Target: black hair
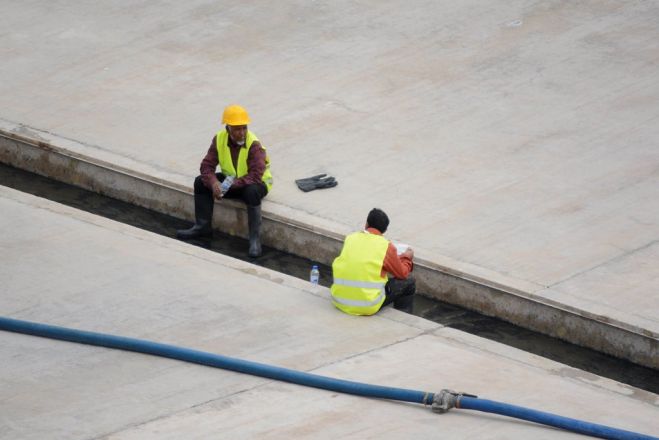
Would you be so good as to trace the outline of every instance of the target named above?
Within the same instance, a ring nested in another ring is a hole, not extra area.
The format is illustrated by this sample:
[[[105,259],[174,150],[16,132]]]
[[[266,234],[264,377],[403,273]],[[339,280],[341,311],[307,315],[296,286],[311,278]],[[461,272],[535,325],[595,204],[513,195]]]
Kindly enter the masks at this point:
[[[373,208],[369,213],[367,219],[367,225],[378,230],[382,233],[385,233],[388,227],[389,223],[389,218],[385,212],[377,208]]]

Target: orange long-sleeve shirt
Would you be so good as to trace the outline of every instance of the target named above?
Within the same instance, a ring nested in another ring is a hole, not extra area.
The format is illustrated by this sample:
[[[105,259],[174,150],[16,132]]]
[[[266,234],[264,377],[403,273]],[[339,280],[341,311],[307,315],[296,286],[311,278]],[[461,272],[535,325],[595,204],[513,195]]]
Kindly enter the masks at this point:
[[[398,279],[406,279],[413,268],[413,261],[409,257],[397,254],[396,246],[390,242],[389,243],[383,263],[381,275],[385,277],[387,273]],[[382,235],[380,231],[374,228],[367,228],[366,231],[375,235]]]

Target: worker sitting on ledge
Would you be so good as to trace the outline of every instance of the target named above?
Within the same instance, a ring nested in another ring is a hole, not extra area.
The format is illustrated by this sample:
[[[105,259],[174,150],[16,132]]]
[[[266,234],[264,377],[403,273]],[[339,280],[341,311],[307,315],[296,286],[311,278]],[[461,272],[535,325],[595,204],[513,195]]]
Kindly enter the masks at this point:
[[[386,231],[389,224],[389,218],[382,210],[375,208],[369,212],[365,226],[365,230],[353,233],[346,237],[341,253],[332,263],[333,279],[331,290],[333,304],[343,312],[354,315],[374,315],[384,306],[393,302],[395,309],[411,312],[416,281],[411,273],[413,269],[413,250],[409,247],[399,255],[396,246],[382,235]]]
[[[214,136],[209,149],[200,166],[200,174],[194,182],[195,223],[191,228],[177,231],[177,238],[190,239],[212,235],[212,220],[214,201],[224,198],[240,199],[247,205],[249,236],[249,248],[248,253],[250,257],[259,257],[262,253],[260,240],[261,224],[261,201],[268,193],[272,186],[272,176],[270,172],[269,159],[264,148],[255,134],[248,130],[247,125],[251,122],[247,111],[239,105],[230,105],[224,109],[222,122],[226,126]],[[219,164],[220,172],[215,172]]]

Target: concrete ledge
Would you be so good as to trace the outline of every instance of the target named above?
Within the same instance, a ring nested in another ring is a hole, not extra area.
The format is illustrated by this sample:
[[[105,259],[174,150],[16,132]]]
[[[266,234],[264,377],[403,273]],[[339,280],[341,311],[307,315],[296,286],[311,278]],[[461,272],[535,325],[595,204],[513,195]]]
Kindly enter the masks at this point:
[[[432,297],[502,319],[523,327],[530,329],[652,368],[659,369],[659,336],[647,330],[550,301],[537,295],[544,287],[503,276],[497,273],[447,258],[427,255],[421,248],[416,253],[416,274],[419,290]],[[143,173],[60,146],[57,137],[49,134],[46,138],[21,134],[20,126],[10,127],[6,122],[0,130],[0,162],[159,212],[191,221],[195,213],[191,188]],[[266,201],[263,207],[263,241],[266,245],[327,264],[339,253],[343,238],[348,231],[342,226],[301,213],[290,208]],[[246,237],[246,210],[240,202],[222,200],[215,211],[213,223],[215,227],[232,235]]]

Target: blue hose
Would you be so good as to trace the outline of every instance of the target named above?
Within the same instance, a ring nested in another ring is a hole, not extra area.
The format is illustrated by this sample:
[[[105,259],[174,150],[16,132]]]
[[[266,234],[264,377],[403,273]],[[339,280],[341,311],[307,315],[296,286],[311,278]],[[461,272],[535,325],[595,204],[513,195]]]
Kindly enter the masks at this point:
[[[503,415],[559,428],[582,434],[608,439],[657,439],[654,437],[597,424],[591,423],[517,406],[485,399],[460,396],[456,404],[456,408],[468,409]]]
[[[85,344],[148,354],[209,366],[297,384],[350,394],[416,403],[432,404],[434,394],[404,389],[365,384],[302,372],[195,350],[145,340],[66,328],[32,322],[0,317],[0,330],[8,331]]]
[[[154,355],[288,382],[301,385],[361,396],[371,397],[430,405],[435,399],[435,393],[374,385],[332,378],[298,371],[165,344],[132,338],[79,330],[3,317],[0,317],[0,330],[8,331],[36,336]],[[535,422],[579,433],[607,439],[622,440],[640,439],[659,440],[659,438],[554,415],[521,407],[458,394],[454,407],[493,413]]]

